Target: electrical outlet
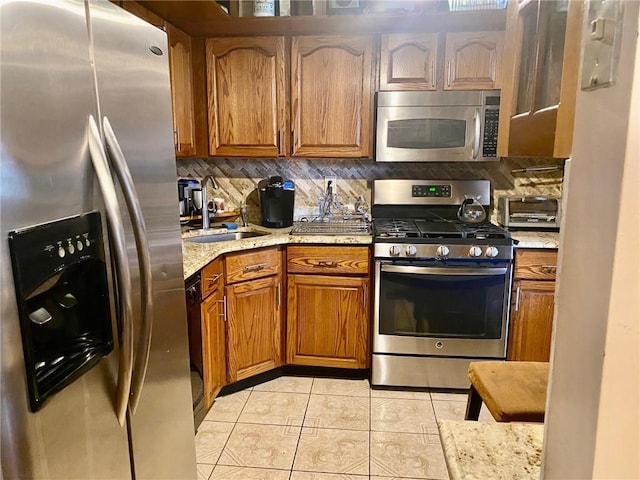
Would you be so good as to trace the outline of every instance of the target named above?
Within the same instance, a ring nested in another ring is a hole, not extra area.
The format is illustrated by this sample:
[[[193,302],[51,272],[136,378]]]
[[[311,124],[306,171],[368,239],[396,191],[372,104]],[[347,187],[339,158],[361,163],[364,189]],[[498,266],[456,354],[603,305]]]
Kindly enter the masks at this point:
[[[336,180],[336,176],[324,176],[324,193],[326,193],[329,185],[329,182],[331,182],[332,191],[333,193],[337,193],[337,188],[336,190],[337,185]]]

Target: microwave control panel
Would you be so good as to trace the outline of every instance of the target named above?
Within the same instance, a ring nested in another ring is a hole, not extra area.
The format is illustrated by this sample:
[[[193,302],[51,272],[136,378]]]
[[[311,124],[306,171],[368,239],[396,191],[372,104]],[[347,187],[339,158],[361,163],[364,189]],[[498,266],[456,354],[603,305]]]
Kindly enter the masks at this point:
[[[496,157],[497,153],[498,123],[499,113],[499,109],[495,108],[485,108],[484,121],[483,147],[482,149],[483,157]]]

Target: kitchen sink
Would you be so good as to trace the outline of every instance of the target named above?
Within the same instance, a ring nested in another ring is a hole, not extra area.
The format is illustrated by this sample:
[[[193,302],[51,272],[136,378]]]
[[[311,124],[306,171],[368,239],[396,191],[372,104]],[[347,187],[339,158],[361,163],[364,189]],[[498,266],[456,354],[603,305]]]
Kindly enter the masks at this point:
[[[268,235],[268,233],[259,232],[251,231],[244,231],[242,232],[232,232],[216,233],[212,234],[193,237],[187,239],[187,241],[197,243],[213,243],[232,240],[236,240],[248,238],[258,237]]]

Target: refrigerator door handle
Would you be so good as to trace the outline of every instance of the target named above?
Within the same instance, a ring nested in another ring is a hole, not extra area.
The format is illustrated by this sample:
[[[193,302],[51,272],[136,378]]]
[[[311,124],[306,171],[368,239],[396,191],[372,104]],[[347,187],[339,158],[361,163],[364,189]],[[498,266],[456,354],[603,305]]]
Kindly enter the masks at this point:
[[[141,334],[137,344],[132,381],[130,404],[131,412],[135,414],[140,398],[147,370],[151,345],[153,321],[153,303],[151,259],[145,221],[137,192],[125,157],[114,132],[106,115],[103,122],[106,144],[112,164],[121,187],[132,224],[138,258],[140,272],[141,314],[142,321]]]
[[[133,369],[133,313],[131,279],[126,250],[124,230],[115,188],[111,175],[99,131],[94,117],[90,114],[88,129],[88,142],[91,159],[102,194],[104,200],[110,240],[114,254],[116,275],[117,276],[119,309],[122,317],[119,345],[119,358],[116,400],[116,413],[119,424],[123,426],[125,422]]]

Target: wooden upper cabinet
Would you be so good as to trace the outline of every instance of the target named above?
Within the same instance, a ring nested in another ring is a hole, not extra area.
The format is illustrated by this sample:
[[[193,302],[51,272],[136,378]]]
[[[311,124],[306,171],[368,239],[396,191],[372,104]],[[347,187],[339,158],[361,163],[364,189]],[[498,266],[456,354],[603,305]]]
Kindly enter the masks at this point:
[[[498,31],[480,32],[448,33],[446,37],[445,58],[445,75],[444,90],[485,89],[501,89],[501,79],[502,55],[504,39],[504,32]]]
[[[436,90],[436,71],[438,40],[438,33],[419,33],[417,34],[389,34],[381,36],[380,65],[380,90],[385,91],[404,90]]]
[[[177,156],[193,156],[196,152],[194,104],[192,77],[192,49],[190,36],[170,24],[166,24],[166,28],[168,37],[173,117],[174,133],[174,143]]]
[[[285,154],[288,150],[288,122],[286,92],[285,37],[251,37],[247,38],[209,38],[206,43],[208,108],[209,120],[209,154],[219,156],[259,156],[274,157]]]
[[[563,158],[570,156],[572,140],[582,29],[583,2],[552,0],[545,1],[533,0],[522,1],[515,0],[508,2],[504,78],[501,100],[498,156],[539,156]]]
[[[372,133],[371,129],[372,113],[372,38],[367,36],[336,35],[332,36],[297,36],[292,38],[291,65],[291,75],[292,155],[314,157],[370,157],[371,151]]]

